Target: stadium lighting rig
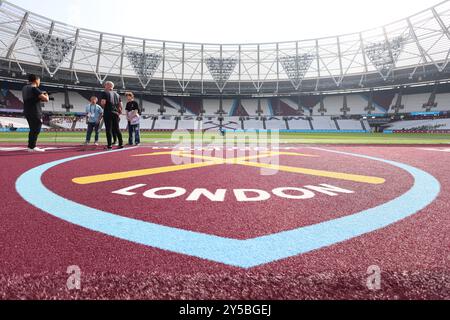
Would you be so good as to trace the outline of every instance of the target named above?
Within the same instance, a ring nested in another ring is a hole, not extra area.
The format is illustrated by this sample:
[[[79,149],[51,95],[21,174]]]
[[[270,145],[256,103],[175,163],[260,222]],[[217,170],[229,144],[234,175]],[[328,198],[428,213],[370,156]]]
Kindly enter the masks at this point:
[[[43,63],[51,77],[53,77],[60,67],[63,62],[66,58],[72,51],[75,46],[75,42],[67,39],[61,38],[47,34],[34,30],[29,30],[30,36],[35,46],[37,52],[42,60]]]
[[[315,56],[310,54],[303,54],[301,55],[289,56],[285,56],[280,58],[280,62],[296,90],[299,88],[306,74],[310,70],[311,65],[315,58]]]
[[[395,66],[398,58],[402,51],[405,38],[400,36],[389,41],[387,40],[384,42],[375,43],[367,45],[365,49],[366,53],[370,60],[385,80],[388,77]]]
[[[162,56],[158,54],[150,53],[145,53],[133,51],[128,51],[127,56],[135,71],[143,87],[146,88],[156,70],[157,70],[162,60]]]
[[[224,86],[226,85],[236,67],[238,60],[233,58],[219,58],[211,57],[206,59],[206,64],[211,75],[218,86],[220,91],[223,91]]]

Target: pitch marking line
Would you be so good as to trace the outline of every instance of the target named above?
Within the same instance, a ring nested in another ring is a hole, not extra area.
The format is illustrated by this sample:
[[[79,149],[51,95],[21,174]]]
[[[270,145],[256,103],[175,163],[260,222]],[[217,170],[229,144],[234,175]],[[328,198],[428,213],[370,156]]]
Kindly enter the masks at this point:
[[[419,148],[419,150],[432,151],[439,152],[443,152],[450,153],[450,148],[441,149],[431,148]]]

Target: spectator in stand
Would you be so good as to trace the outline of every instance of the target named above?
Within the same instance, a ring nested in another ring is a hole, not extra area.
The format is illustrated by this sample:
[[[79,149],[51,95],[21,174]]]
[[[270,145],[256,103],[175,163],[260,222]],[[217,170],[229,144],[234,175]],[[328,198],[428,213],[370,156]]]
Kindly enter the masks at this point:
[[[42,114],[42,102],[49,102],[49,97],[47,93],[43,92],[39,89],[40,83],[41,82],[39,77],[33,74],[29,74],[28,79],[29,83],[23,87],[22,92],[23,99],[24,105],[24,114],[27,120],[30,130],[28,140],[28,152],[44,152],[45,150],[36,147],[37,140],[41,130],[42,126],[42,120],[41,122]]]
[[[140,143],[140,116],[141,112],[138,103],[134,99],[134,94],[131,92],[127,92],[125,95],[127,99],[126,111],[127,115],[128,125],[128,130],[129,134],[128,145],[133,145],[133,134],[134,136],[134,142],[137,147]]]
[[[86,112],[87,116],[86,120],[88,128],[87,127],[87,132],[85,145],[88,145],[90,143],[92,132],[95,131],[95,140],[94,145],[98,146],[99,139],[100,123],[102,119],[103,115],[103,109],[97,104],[98,100],[96,96],[92,96],[90,99],[90,104],[86,108]]]

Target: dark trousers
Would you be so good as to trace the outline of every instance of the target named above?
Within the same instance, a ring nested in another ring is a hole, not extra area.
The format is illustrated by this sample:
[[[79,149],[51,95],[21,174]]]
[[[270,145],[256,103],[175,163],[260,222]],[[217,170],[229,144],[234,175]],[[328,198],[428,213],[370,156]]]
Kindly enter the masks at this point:
[[[105,113],[104,118],[107,140],[108,147],[112,147],[112,144],[113,134],[118,137],[119,146],[123,146],[123,141],[122,136],[119,125],[119,116],[115,114],[106,114]]]
[[[140,144],[140,128],[139,124],[133,125],[132,126],[130,122],[128,122],[128,131],[129,135],[128,144],[131,145],[133,144],[133,136],[134,134],[134,138],[135,144]]]
[[[33,150],[36,146],[37,140],[40,133],[42,127],[42,123],[40,118],[37,116],[27,115],[26,118],[30,129],[29,133],[28,144],[28,148]]]
[[[95,142],[98,142],[99,140],[99,123],[88,123],[87,133],[86,138],[86,142],[90,142],[91,138],[92,132],[95,131]]]

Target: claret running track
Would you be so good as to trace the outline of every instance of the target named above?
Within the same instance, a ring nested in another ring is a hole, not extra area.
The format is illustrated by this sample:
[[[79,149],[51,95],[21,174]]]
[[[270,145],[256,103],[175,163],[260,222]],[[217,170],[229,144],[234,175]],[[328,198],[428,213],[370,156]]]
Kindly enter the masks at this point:
[[[450,268],[450,166],[450,136],[417,135],[385,136],[359,135],[282,136],[280,146],[255,153],[240,151],[232,156],[223,149],[190,150],[177,148],[169,135],[145,135],[143,145],[109,153],[93,146],[81,147],[71,140],[82,140],[82,134],[60,135],[56,139],[49,133],[42,136],[41,145],[49,149],[44,154],[29,154],[23,148],[22,135],[0,135],[1,206],[0,213],[0,299],[45,298],[224,299],[353,299],[449,298]],[[75,265],[82,270],[82,290],[67,291],[67,267]],[[370,291],[366,285],[372,265],[381,268],[381,290]]]

